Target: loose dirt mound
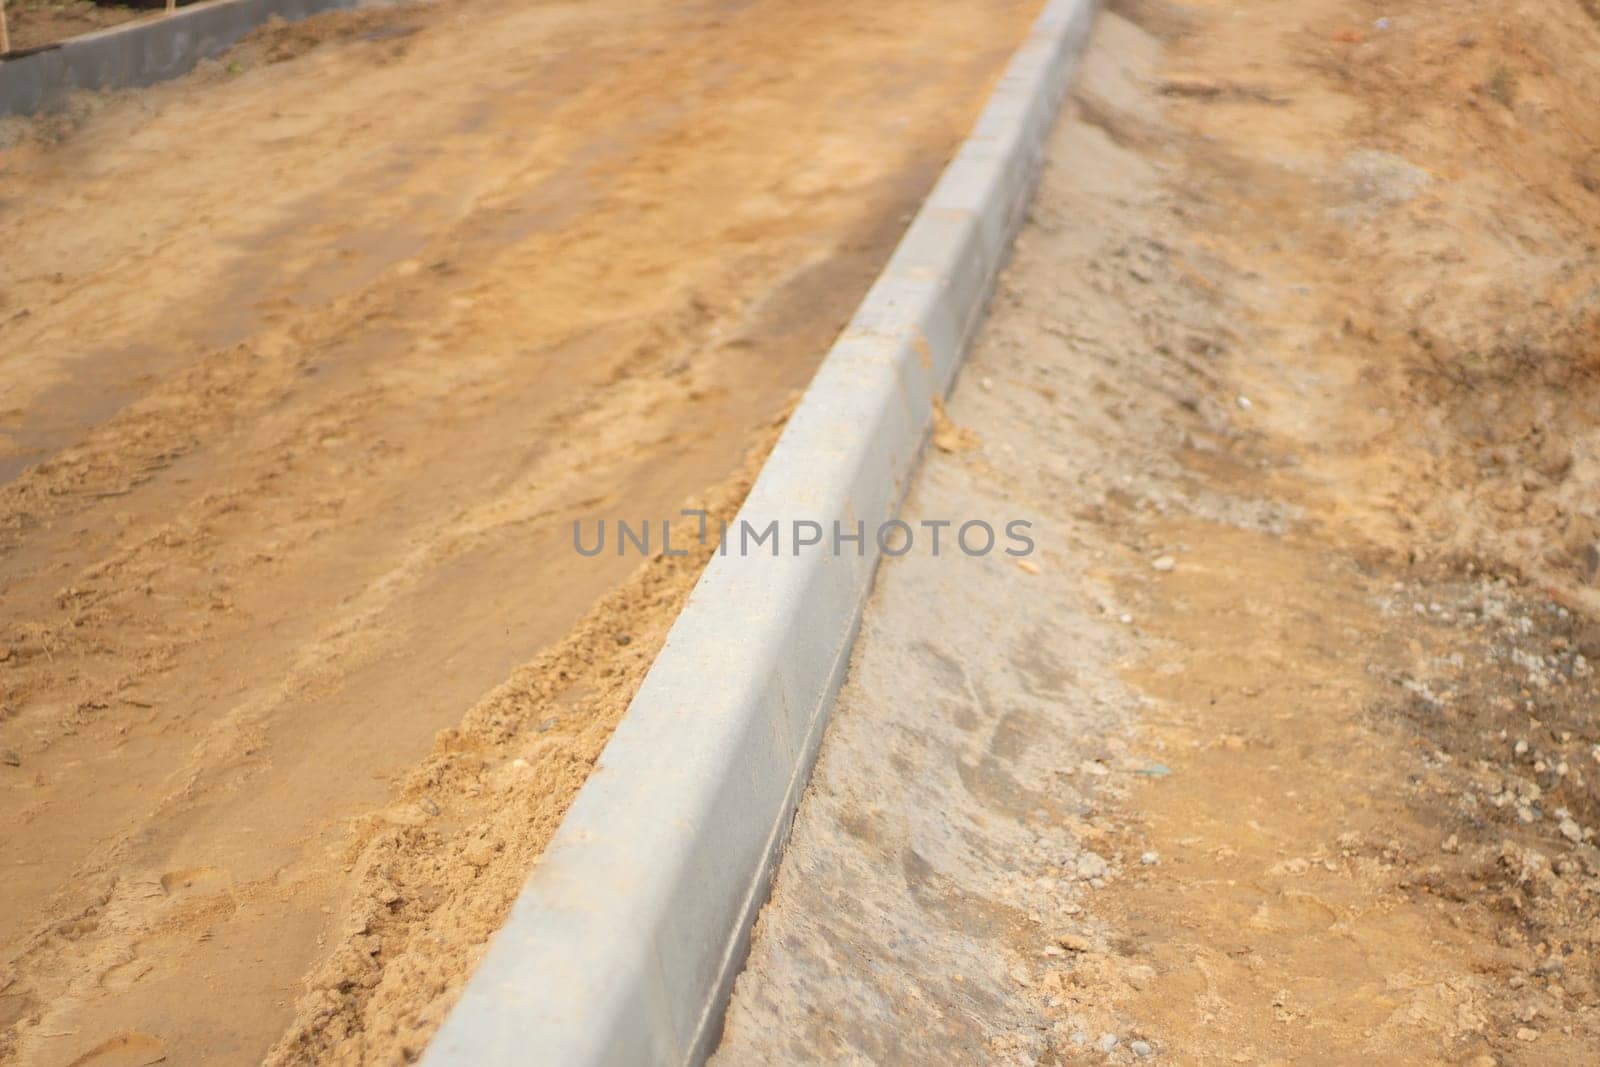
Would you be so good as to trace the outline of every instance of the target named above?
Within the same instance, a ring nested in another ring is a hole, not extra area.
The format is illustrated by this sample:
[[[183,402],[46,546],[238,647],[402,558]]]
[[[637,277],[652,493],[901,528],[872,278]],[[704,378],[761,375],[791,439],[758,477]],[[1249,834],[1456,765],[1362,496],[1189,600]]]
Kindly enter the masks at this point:
[[[1222,364],[1242,432],[1206,446],[1191,462],[1205,485],[1292,502],[1307,524],[1269,541],[1168,521],[1157,543],[1190,545],[1176,576],[1139,592],[1151,633],[1173,644],[1127,676],[1171,713],[1144,738],[1193,752],[1174,780],[1133,791],[1129,804],[1152,832],[1126,838],[1126,848],[1158,850],[1163,869],[1134,875],[1109,911],[1158,976],[1101,961],[1083,970],[1085,994],[1100,974],[1136,1020],[1184,1055],[1304,1058],[1322,1041],[1403,1058],[1574,1062],[1600,1050],[1596,1021],[1600,724],[1594,716],[1600,464],[1600,196],[1596,196],[1600,25],[1582,2],[1228,6],[1171,19],[1133,11],[1169,38],[1166,115],[1182,132],[1182,184],[1192,195],[1186,236],[1231,271],[1222,303],[1240,317],[1239,345]]]

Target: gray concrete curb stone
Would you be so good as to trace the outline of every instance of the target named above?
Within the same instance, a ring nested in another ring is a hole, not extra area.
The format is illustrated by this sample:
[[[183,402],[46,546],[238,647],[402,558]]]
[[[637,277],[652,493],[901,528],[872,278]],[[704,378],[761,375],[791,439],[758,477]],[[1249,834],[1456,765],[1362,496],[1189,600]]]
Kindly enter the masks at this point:
[[[870,542],[867,553],[715,556],[700,579],[632,703],[450,1016],[424,1055],[430,1067],[512,1064],[682,1064],[703,1061],[718,1041],[723,1013],[845,669],[878,558]],[[971,135],[946,170],[848,327],[830,350],[739,512],[759,529],[774,519],[875,525],[894,515],[929,433],[933,401],[949,389],[1031,197],[1049,130],[1094,16],[1097,0],[1051,0],[1009,65]]]
[[[169,16],[143,20],[72,38],[56,46],[30,51],[18,57],[0,60],[0,116],[29,114],[58,105],[73,91],[147,86],[188,73],[203,59],[217,55],[275,14],[291,22],[328,10],[356,7],[359,0],[217,0],[180,9]]]

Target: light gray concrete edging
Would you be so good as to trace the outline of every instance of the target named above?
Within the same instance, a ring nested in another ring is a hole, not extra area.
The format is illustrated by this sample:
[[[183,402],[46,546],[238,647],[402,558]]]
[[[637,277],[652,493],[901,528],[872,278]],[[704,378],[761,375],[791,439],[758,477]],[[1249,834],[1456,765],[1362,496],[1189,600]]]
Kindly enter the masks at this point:
[[[0,116],[29,114],[60,104],[72,91],[146,86],[187,73],[202,60],[218,54],[275,14],[291,22],[327,10],[356,7],[360,0],[215,0],[182,8],[170,15],[137,21],[76,37],[14,58],[0,59]]]
[[[790,553],[787,531],[782,555],[714,555],[604,752],[425,1057],[429,1067],[699,1063],[719,1040],[722,1017],[846,666],[880,553]],[[872,529],[895,513],[928,437],[933,402],[950,388],[1029,202],[1049,130],[1090,27],[1098,0],[1050,0],[1004,74],[976,126],[929,196],[887,265],[817,372],[738,514],[756,528],[802,520]]]

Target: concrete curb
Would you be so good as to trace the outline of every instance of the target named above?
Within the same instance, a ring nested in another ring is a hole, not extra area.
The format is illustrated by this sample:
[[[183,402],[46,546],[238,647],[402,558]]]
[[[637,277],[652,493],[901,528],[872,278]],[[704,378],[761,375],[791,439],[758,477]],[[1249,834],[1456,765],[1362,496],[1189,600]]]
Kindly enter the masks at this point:
[[[275,14],[291,22],[327,10],[356,7],[360,0],[217,0],[180,9],[171,15],[133,22],[88,34],[0,61],[0,115],[28,114],[59,104],[73,91],[145,86],[186,74],[202,60],[218,54]]]
[[[1010,64],[974,130],[935,187],[878,280],[824,361],[739,512],[758,531],[777,518],[783,531],[795,520],[868,526],[866,551],[792,555],[786,531],[782,556],[719,554],[705,570],[633,702],[457,1004],[425,1054],[430,1066],[545,1063],[567,1065],[700,1062],[715,1048],[726,1004],[845,669],[879,554],[870,532],[895,512],[928,436],[933,401],[950,387],[1029,201],[1049,130],[1096,11],[1096,0],[1050,0]]]

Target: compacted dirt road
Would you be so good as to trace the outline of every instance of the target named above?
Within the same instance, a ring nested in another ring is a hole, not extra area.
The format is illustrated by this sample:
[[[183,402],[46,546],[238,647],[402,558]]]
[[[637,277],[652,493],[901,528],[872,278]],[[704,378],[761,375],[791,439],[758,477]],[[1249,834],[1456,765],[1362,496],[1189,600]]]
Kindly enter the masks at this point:
[[[1039,551],[1024,561],[917,552],[885,564],[795,832],[731,1008],[717,1063],[815,1062],[1573,1064],[1600,1061],[1600,684],[1600,404],[1600,10],[1576,0],[1337,2],[1119,0],[1100,20],[1013,262],[948,411],[965,433],[944,434],[907,503],[907,521],[1034,520]]]
[[[570,548],[573,519],[669,517],[691,502],[732,509],[794,391],[803,385],[977,110],[1038,6],[1032,2],[469,2],[370,9],[266,29],[183,83],[74,105],[71,115],[0,130],[0,966],[0,1059],[41,1064],[392,1062],[415,1053],[438,1022],[599,750],[693,581],[700,560],[579,559]]]

